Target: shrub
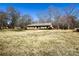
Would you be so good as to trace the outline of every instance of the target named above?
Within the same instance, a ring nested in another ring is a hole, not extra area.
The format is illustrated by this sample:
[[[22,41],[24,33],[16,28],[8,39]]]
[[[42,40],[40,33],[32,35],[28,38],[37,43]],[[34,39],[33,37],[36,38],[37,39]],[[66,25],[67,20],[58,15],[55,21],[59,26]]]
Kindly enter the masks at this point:
[[[75,32],[79,32],[79,28],[75,28],[74,32],[75,30]]]

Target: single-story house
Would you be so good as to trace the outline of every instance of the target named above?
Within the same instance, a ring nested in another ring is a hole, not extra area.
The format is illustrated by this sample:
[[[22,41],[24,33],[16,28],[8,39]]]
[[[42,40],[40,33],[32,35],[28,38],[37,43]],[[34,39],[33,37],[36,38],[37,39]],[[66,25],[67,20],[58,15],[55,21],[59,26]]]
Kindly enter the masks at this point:
[[[53,28],[52,23],[34,23],[36,24],[31,24],[27,25],[27,29],[52,29]]]

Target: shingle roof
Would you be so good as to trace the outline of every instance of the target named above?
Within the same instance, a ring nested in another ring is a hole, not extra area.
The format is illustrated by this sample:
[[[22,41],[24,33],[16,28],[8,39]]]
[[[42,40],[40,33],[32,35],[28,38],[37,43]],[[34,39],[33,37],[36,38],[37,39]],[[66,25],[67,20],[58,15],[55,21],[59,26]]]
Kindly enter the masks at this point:
[[[32,24],[26,26],[50,26],[52,24],[50,23],[35,23],[37,24]]]

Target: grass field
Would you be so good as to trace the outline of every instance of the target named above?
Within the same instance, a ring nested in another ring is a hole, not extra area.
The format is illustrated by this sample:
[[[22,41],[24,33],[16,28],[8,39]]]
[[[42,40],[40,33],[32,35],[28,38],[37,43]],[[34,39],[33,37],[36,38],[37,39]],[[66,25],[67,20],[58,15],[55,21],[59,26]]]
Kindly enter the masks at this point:
[[[57,56],[60,55],[58,56],[64,55],[69,56],[73,55],[77,56],[78,55],[79,57],[79,33],[71,31],[72,30],[27,30],[25,31],[0,31],[0,55],[7,55],[11,56],[12,55],[17,56],[17,55],[21,56],[19,55],[25,56],[25,55],[29,56],[27,55],[32,56],[30,55],[38,56],[36,55],[45,56],[43,55],[48,56],[55,56],[53,55]]]

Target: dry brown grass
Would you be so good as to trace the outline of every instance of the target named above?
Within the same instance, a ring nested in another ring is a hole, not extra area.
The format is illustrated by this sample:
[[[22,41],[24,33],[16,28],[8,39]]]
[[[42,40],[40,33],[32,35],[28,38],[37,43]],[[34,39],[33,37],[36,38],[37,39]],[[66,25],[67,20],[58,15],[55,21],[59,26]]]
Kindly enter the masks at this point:
[[[13,55],[17,56],[18,55],[23,55],[21,56],[28,55],[26,56],[31,55],[36,55],[34,56],[41,55],[39,56],[43,55],[41,56],[47,55],[45,56],[50,56],[57,55],[55,56],[60,55],[69,55],[67,56],[73,55],[77,55],[75,56],[79,55],[79,33],[71,31],[72,30],[28,30],[24,31],[18,31],[20,32],[14,31],[1,31],[0,34],[0,55]]]

